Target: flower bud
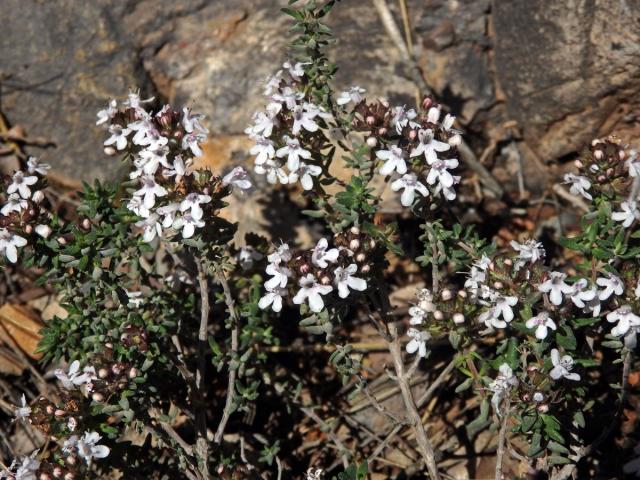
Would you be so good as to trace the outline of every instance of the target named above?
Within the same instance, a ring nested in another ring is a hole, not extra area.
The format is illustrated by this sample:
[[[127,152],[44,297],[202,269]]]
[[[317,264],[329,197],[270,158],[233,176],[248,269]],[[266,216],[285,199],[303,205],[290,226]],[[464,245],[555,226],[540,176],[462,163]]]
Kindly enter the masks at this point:
[[[41,203],[44,200],[45,196],[43,191],[39,190],[37,191],[35,191],[32,196],[32,200],[37,204]]]
[[[53,470],[53,475],[55,478],[59,478],[62,477],[63,473],[62,469],[58,466],[56,466]]]
[[[375,248],[376,246],[376,244],[375,240],[372,239],[369,241],[369,245],[371,249]]]
[[[619,150],[618,155],[620,160],[624,160],[626,156],[626,152],[623,150]]]
[[[438,121],[440,117],[441,112],[439,108],[435,107],[431,107],[428,111],[427,117],[427,121],[431,123],[436,124]]]
[[[98,392],[94,392],[92,395],[92,400],[96,402],[100,402],[104,401],[104,395]]]
[[[69,455],[65,460],[67,464],[71,465],[75,465],[77,462],[77,460],[75,456],[73,455]],[[66,479],[66,476],[65,477]]]
[[[370,115],[366,117],[366,121],[367,125],[372,126],[375,124],[375,117],[372,115]]]
[[[108,349],[112,350],[113,348],[113,344],[109,342],[106,342],[108,343],[104,343],[106,344],[104,345],[106,349]]]
[[[459,290],[457,293],[457,294],[459,297],[464,299],[467,298],[468,294],[467,294],[466,290]]]
[[[503,288],[504,288],[504,284],[502,282],[498,281],[497,281],[493,283],[494,289],[499,290]]]
[[[62,236],[60,236],[59,238],[58,236],[57,242],[61,245],[65,245],[67,244],[67,240]]]
[[[531,400],[531,395],[528,393],[524,393],[521,398],[523,402],[530,402]]]
[[[51,478],[49,474],[45,472],[44,472],[39,475],[39,480],[50,480]]]
[[[139,372],[138,371],[136,368],[132,367],[129,371],[128,375],[130,379],[133,379],[137,377]]]
[[[88,218],[84,218],[81,223],[81,227],[85,230],[87,230],[87,231],[91,229],[91,222]]]
[[[71,472],[65,473],[64,480],[73,480],[75,479],[75,475]]]
[[[45,239],[49,237],[52,232],[52,229],[47,225],[37,225],[35,228],[35,232],[40,236]]]
[[[108,146],[104,148],[104,153],[109,156],[112,156],[116,154],[116,149],[110,146]]]
[[[365,273],[365,274],[370,272],[370,267],[367,263],[360,268],[361,273]]]
[[[415,140],[417,136],[417,132],[415,130],[411,130],[409,133],[409,139],[411,140]]]
[[[24,226],[24,229],[25,233],[30,234],[33,232],[33,228],[32,225],[28,224]]]
[[[55,410],[53,406],[51,405],[47,405],[45,410],[47,414],[52,415],[54,414]]]
[[[464,323],[465,319],[464,315],[462,313],[458,312],[453,315],[453,322],[458,325]]]
[[[504,265],[510,267],[514,264],[513,263],[511,259],[508,258],[504,260]]]
[[[54,413],[55,416],[57,417],[61,417],[65,415],[67,413],[64,410],[60,409],[56,409]]]
[[[360,241],[357,239],[352,239],[349,244],[349,248],[352,250],[357,250],[360,246]]]
[[[378,129],[378,135],[382,136],[386,135],[387,131],[388,131],[386,127],[382,127]]]
[[[324,285],[328,285],[331,283],[331,279],[330,277],[325,275],[326,276],[321,277],[320,282]]]
[[[364,262],[366,259],[366,255],[362,252],[361,252],[357,254],[355,258],[357,262]]]
[[[453,297],[453,293],[448,289],[444,289],[441,293],[441,297],[443,301],[448,301],[452,299]]]
[[[304,263],[300,265],[299,270],[302,275],[306,274],[310,271],[310,267],[309,264],[305,263]]]
[[[122,371],[122,368],[120,364],[116,363],[114,363],[111,367],[111,371],[116,375],[120,375]]]
[[[372,136],[368,137],[367,137],[366,141],[368,147],[369,146],[371,148],[375,148],[377,145],[377,141],[376,137]]]
[[[355,226],[354,226],[350,228],[350,232],[354,235],[358,235],[360,234],[360,230],[359,227]]]
[[[455,147],[459,146],[462,142],[462,139],[460,135],[458,134],[456,134],[449,138],[448,142],[450,146]]]
[[[597,151],[594,151],[594,156],[596,160],[600,160],[602,159],[604,155],[603,151],[599,150],[595,150]]]
[[[104,379],[105,378],[109,375],[109,373],[108,369],[104,368],[100,368],[98,371],[98,376],[100,379]]]
[[[440,321],[444,319],[444,315],[442,311],[438,310],[435,310],[433,313],[434,319],[438,321]]]
[[[597,177],[597,181],[601,183],[607,182],[606,181],[606,177],[604,175],[600,175]]]
[[[434,102],[432,98],[427,96],[427,97],[424,98],[422,102],[422,107],[424,110],[428,110],[429,109],[433,106]]]
[[[71,432],[76,430],[78,423],[75,417],[70,417],[67,422],[67,426]]]
[[[540,404],[537,408],[538,412],[543,413],[547,413],[549,410],[549,408],[548,404]]]
[[[579,168],[583,168],[584,165],[582,161],[580,160],[576,160],[574,163],[575,167],[581,169]]]

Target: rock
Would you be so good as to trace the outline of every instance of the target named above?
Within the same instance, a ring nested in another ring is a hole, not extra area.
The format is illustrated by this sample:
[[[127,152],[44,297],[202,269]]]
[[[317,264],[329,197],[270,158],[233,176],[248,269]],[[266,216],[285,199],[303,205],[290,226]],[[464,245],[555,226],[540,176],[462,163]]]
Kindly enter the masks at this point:
[[[495,69],[497,79],[506,96],[506,103],[509,116],[517,121],[527,143],[543,160],[548,161],[579,150],[594,137],[606,134],[623,122],[629,109],[619,109],[621,105],[634,105],[630,109],[637,109],[637,95],[640,90],[640,30],[638,26],[640,3],[623,0],[610,0],[598,2],[573,0],[569,2],[513,0],[493,2]]]

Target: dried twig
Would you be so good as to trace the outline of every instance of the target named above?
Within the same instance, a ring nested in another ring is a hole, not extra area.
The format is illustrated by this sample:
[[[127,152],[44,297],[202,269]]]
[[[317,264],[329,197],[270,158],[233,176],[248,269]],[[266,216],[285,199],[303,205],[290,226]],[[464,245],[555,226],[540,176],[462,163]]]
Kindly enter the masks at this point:
[[[507,398],[506,404],[501,422],[498,440],[498,444],[496,457],[495,476],[495,480],[502,480],[503,461],[505,450],[505,443],[507,427],[507,423],[509,418],[510,412],[510,404]]]
[[[223,288],[225,300],[228,309],[232,324],[231,337],[231,360],[230,364],[226,399],[222,417],[215,434],[214,440],[217,444],[221,443],[225,428],[233,409],[233,405],[235,394],[235,385],[237,374],[237,367],[234,365],[239,346],[239,319],[235,307],[235,303],[227,280],[221,267],[217,264],[215,267],[217,277]]]
[[[342,460],[343,466],[346,468],[349,464],[349,452],[344,444],[336,434],[325,421],[320,418],[312,409],[305,407],[300,406],[300,410],[307,416],[315,422],[328,435],[335,445],[340,452]]]

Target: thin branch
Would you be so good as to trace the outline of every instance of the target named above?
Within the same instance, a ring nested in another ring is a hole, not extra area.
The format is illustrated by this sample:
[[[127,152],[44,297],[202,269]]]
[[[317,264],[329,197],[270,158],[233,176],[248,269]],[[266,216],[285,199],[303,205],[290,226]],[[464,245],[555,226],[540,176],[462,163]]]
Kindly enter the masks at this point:
[[[305,407],[300,406],[300,410],[317,424],[322,430],[326,432],[341,453],[342,461],[344,467],[347,468],[349,464],[349,452],[343,443],[333,430],[329,426],[326,422],[319,417],[312,409]]]
[[[510,414],[510,404],[508,398],[506,404],[504,411],[503,417],[501,421],[501,425],[499,433],[497,453],[496,455],[495,480],[502,480],[503,476],[502,470],[503,468],[503,461],[505,450],[505,443],[508,419]]]
[[[235,394],[235,385],[237,374],[237,367],[234,365],[239,347],[239,319],[235,307],[235,303],[227,280],[221,267],[217,264],[215,267],[218,280],[223,288],[225,300],[228,309],[232,324],[231,339],[231,359],[230,364],[226,399],[222,417],[219,424],[214,437],[215,443],[220,444],[228,421],[232,412]]]
[[[197,438],[196,441],[196,453],[198,457],[198,462],[201,475],[206,479],[210,478],[208,466],[209,452],[209,445],[207,437],[207,427],[204,389],[203,385],[206,372],[206,360],[207,346],[208,326],[210,311],[208,279],[201,259],[196,257],[196,263],[198,271],[198,280],[200,289],[201,303],[201,316],[198,337],[198,363],[195,382],[198,394],[198,405],[194,407]]]
[[[397,378],[404,404],[407,410],[410,423],[418,444],[420,452],[424,460],[432,480],[439,480],[440,476],[438,470],[434,451],[423,424],[414,399],[410,384],[410,379],[405,370],[402,355],[401,348],[395,323],[391,322],[389,328],[393,340],[389,344],[389,350],[392,356]]]
[[[582,200],[582,198],[573,195],[566,191],[562,186],[556,184],[551,188],[556,194],[571,204],[575,207],[584,212],[588,212],[590,209],[588,204]]]

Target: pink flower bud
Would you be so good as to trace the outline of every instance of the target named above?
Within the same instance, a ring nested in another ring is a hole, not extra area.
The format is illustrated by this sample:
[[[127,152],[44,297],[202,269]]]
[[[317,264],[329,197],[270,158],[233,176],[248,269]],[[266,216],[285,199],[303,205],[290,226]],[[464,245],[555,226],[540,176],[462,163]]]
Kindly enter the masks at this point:
[[[109,374],[109,373],[108,369],[104,368],[100,368],[98,371],[98,377],[102,379],[106,378]]]
[[[359,227],[355,226],[353,226],[350,228],[350,232],[354,235],[358,235],[360,234],[360,230]]]
[[[456,324],[460,324],[464,323],[465,319],[464,315],[463,314],[458,312],[459,313],[455,313],[452,318],[454,323]]]
[[[497,281],[493,283],[494,289],[499,290],[503,288],[504,288],[504,284],[502,282],[498,281]]]
[[[53,476],[56,478],[60,478],[63,474],[63,473],[62,469],[58,466],[56,466],[53,470]]]
[[[104,395],[98,392],[94,392],[92,395],[92,400],[96,402],[100,402],[104,401]]]
[[[49,480],[51,479],[50,475],[45,472],[44,472],[39,475],[39,480]]]
[[[56,409],[54,413],[55,416],[57,417],[61,417],[65,415],[67,413],[64,410],[60,409]]]
[[[133,379],[137,377],[139,372],[138,371],[136,368],[131,368],[128,375],[130,379]]]
[[[71,472],[69,472],[64,476],[64,480],[73,480],[75,479],[75,475]]]
[[[366,121],[367,125],[372,126],[375,124],[375,117],[371,115],[370,115],[366,117]]]
[[[349,248],[352,250],[357,250],[360,246],[360,241],[357,239],[352,239],[349,244]]]
[[[108,146],[104,148],[104,153],[109,156],[112,156],[116,154],[116,149],[110,146]]]
[[[583,168],[584,165],[582,161],[580,160],[576,160],[574,163],[575,167],[578,168]]]
[[[355,258],[357,262],[364,262],[366,259],[366,255],[362,252],[361,252],[357,254]]]
[[[30,234],[33,232],[33,227],[30,225],[28,224],[24,226],[25,233]]]
[[[374,148],[377,146],[377,142],[378,143],[376,138],[372,136],[371,136],[366,139],[367,146],[369,146],[370,148]]]
[[[368,265],[363,265],[360,269],[361,273],[365,273],[365,274],[369,272],[370,270],[370,266]]]
[[[65,461],[66,461],[67,464],[71,465],[75,465],[77,462],[77,460],[75,456],[73,455],[71,455],[67,457]],[[66,479],[66,476],[65,477]]]
[[[464,299],[467,298],[468,294],[467,294],[466,290],[459,290],[457,293],[457,294],[459,297]]]
[[[415,140],[417,136],[417,132],[415,130],[411,130],[409,133],[409,139],[411,140]]]
[[[47,414],[51,415],[54,414],[55,410],[53,406],[51,405],[47,405],[46,409],[45,409]]]
[[[597,160],[601,160],[604,156],[604,155],[603,151],[599,150],[597,150],[594,152],[594,156]]]
[[[386,127],[382,127],[378,129],[378,135],[382,136],[386,135],[387,131],[388,131]]]
[[[449,138],[448,142],[450,146],[455,147],[459,146],[462,142],[462,137],[458,134],[456,134]]]
[[[58,237],[57,242],[61,245],[66,245],[67,243],[66,239],[65,238],[61,236],[62,237]]]
[[[321,277],[320,282],[324,285],[328,285],[331,283],[331,279],[330,277],[325,275],[326,276]]]
[[[299,270],[302,275],[309,273],[310,269],[310,268],[309,264],[305,263],[304,263],[300,265]]]
[[[433,313],[434,319],[438,321],[440,321],[444,319],[444,315],[442,311],[438,310],[435,310]]]
[[[47,225],[37,225],[35,228],[35,232],[40,236],[45,239],[49,237],[52,232],[52,229]]]
[[[444,289],[441,293],[441,297],[443,301],[447,301],[451,300],[452,297],[453,299],[453,295],[450,289]]]
[[[512,260],[507,258],[507,259],[504,260],[504,265],[510,267],[514,264],[513,263]]]

